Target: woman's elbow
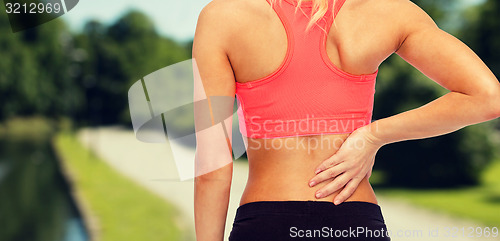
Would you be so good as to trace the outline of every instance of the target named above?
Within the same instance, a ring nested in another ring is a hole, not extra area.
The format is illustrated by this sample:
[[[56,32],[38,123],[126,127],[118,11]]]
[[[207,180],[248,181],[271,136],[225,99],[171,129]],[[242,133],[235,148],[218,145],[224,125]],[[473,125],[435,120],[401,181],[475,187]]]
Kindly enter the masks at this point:
[[[490,116],[488,117],[491,119],[493,119],[500,118],[500,100],[496,102],[493,107],[493,110]]]
[[[194,183],[195,193],[210,193],[210,195],[220,195],[229,194],[231,187],[231,183],[232,181],[230,177],[223,177],[219,176],[215,177],[211,176],[207,176],[205,175],[207,174],[196,177],[195,176]]]
[[[489,120],[495,119],[500,117],[500,85],[499,83],[498,88],[489,90],[484,99],[484,105],[487,107],[485,111],[486,113],[486,119]]]
[[[224,186],[231,183],[232,179],[231,176],[213,176],[209,174],[205,174],[200,176],[195,177],[194,181],[196,185],[202,185],[206,184],[217,183]]]
[[[219,183],[219,184],[224,186],[229,184],[230,185],[232,178],[233,167],[232,162],[231,163],[217,169],[213,171],[199,175],[196,175],[195,179],[195,183],[197,184],[214,183]]]

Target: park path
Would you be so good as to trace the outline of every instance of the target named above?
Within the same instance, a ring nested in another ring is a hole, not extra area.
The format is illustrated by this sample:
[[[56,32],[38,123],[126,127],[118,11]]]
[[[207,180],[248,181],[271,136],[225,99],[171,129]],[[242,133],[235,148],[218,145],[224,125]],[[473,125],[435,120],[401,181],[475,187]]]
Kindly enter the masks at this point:
[[[81,129],[78,133],[78,139],[87,147],[93,151],[115,169],[176,206],[183,214],[183,223],[186,229],[193,233],[194,218],[193,201],[193,181],[179,181],[176,174],[175,165],[171,160],[166,143],[145,143],[138,141],[132,131],[117,127],[102,127],[100,128],[89,128]],[[484,226],[469,220],[464,220],[444,214],[414,206],[402,201],[378,195],[379,204],[382,210],[386,224],[391,233],[391,240],[396,241],[402,240],[473,241],[500,240],[497,238],[473,238],[467,237],[467,228],[472,227],[484,228]],[[234,170],[230,201],[226,226],[226,241],[248,176],[248,165],[244,162],[234,162]],[[454,233],[457,237],[451,237],[452,233],[446,233],[453,228],[459,229]],[[463,227],[466,231],[465,236],[461,233]]]

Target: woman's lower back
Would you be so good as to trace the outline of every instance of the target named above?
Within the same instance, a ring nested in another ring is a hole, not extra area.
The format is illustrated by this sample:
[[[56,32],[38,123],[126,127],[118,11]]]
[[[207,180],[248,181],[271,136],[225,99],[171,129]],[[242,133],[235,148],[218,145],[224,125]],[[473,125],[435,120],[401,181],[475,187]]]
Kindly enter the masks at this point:
[[[334,179],[328,180],[313,187],[309,187],[308,183],[314,176],[315,169],[326,159],[335,154],[349,134],[331,134],[329,135],[303,136],[282,138],[266,139],[247,139],[247,153],[249,164],[249,175],[247,185],[240,201],[240,205],[252,202],[261,201],[286,201],[291,200],[306,201],[308,200],[333,202],[335,195],[339,193],[342,189],[329,196],[319,199],[315,197],[316,191]],[[375,195],[366,177],[359,185],[355,192],[345,201],[360,201],[378,204]]]

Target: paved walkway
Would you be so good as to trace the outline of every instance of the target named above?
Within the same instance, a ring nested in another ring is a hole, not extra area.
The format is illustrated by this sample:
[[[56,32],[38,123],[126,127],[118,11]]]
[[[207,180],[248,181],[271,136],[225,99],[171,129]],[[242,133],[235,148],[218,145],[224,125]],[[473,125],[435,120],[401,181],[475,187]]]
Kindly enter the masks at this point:
[[[171,156],[165,143],[159,144],[144,143],[136,140],[133,131],[112,127],[84,129],[79,132],[78,137],[81,142],[110,164],[114,168],[128,177],[177,206],[185,215],[183,222],[188,230],[193,230],[194,219],[193,204],[193,181],[178,181],[175,165],[169,158]],[[499,240],[498,238],[468,238],[468,227],[479,227],[484,228],[484,226],[471,221],[463,220],[443,214],[416,207],[403,202],[378,195],[379,202],[393,241],[406,240],[466,241]],[[226,227],[226,241],[248,176],[248,165],[244,162],[235,162],[231,195]],[[465,235],[463,232],[462,228],[465,228]],[[457,237],[451,237],[454,233]]]

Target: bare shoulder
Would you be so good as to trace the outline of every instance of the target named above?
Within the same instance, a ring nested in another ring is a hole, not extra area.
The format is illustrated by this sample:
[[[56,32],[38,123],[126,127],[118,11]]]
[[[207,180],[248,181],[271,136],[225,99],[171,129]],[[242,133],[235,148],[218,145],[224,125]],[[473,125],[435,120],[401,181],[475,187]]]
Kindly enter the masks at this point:
[[[356,15],[362,15],[366,17],[365,22],[371,24],[375,27],[383,26],[387,30],[384,32],[390,32],[393,37],[398,39],[399,45],[403,42],[408,35],[419,30],[430,29],[436,29],[438,28],[433,19],[421,8],[410,0],[347,0],[347,11],[356,11]]]
[[[231,24],[235,21],[239,22],[253,16],[261,14],[269,5],[267,4],[266,0],[213,0],[205,6],[202,10],[200,14],[199,20],[215,21],[219,24],[224,24],[226,25]]]
[[[217,35],[219,39],[223,39],[230,40],[230,39],[238,36],[240,32],[249,27],[249,24],[255,24],[255,19],[259,19],[265,14],[266,10],[269,6],[266,0],[213,0],[202,9],[198,18],[198,22],[197,31],[209,31],[213,35]]]
[[[213,0],[206,5],[202,10],[198,18],[198,24],[203,26],[207,25],[211,26],[212,25],[224,25],[231,21],[227,20],[235,19],[236,15],[234,12],[234,5],[239,0]]]
[[[221,18],[225,15],[229,14],[233,15],[231,10],[234,10],[235,5],[236,7],[240,1],[241,0],[212,0],[203,8],[200,14],[200,17],[204,16],[208,16],[214,18],[218,17]]]
[[[353,0],[351,7],[357,7],[369,9],[371,11],[375,14],[382,14],[383,19],[390,20],[397,20],[396,23],[401,22],[413,21],[418,20],[426,22],[430,20],[432,21],[428,14],[417,5],[409,0]],[[412,22],[415,24],[419,24],[419,22]]]
[[[393,24],[398,27],[404,32],[407,32],[415,29],[422,28],[432,27],[433,28],[437,27],[433,19],[421,8],[410,0],[369,0],[367,1],[377,13],[385,17],[382,18],[389,23]]]

